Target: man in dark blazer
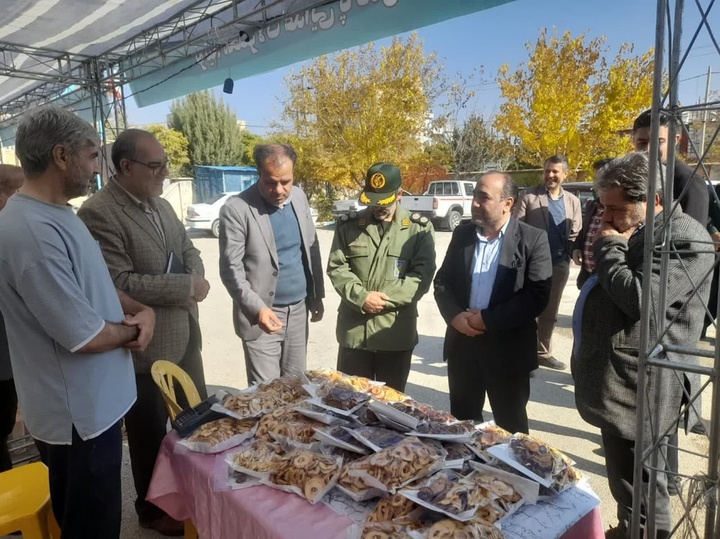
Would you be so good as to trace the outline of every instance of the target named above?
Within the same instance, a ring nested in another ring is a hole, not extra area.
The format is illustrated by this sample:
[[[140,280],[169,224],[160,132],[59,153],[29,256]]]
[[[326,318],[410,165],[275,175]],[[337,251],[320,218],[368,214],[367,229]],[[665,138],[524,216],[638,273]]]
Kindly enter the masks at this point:
[[[529,373],[538,367],[536,318],[547,305],[550,295],[552,272],[551,256],[546,232],[511,218],[511,212],[517,196],[517,188],[508,174],[493,172],[482,175],[475,186],[472,208],[473,221],[460,226],[455,230],[442,265],[435,278],[435,298],[442,316],[448,325],[444,346],[444,357],[448,362],[451,413],[461,419],[483,420],[482,412],[486,393],[489,400],[496,424],[512,432],[528,432],[527,404],[530,391]]]
[[[604,207],[603,224],[594,241],[595,272],[584,284],[577,301],[573,322],[575,338],[572,363],[576,405],[582,418],[601,430],[609,486],[617,505],[619,525],[612,537],[625,537],[632,515],[636,423],[637,381],[641,327],[646,315],[649,319],[651,348],[661,334],[663,344],[688,347],[696,345],[702,329],[704,314],[703,303],[707,300],[710,282],[707,278],[715,258],[708,248],[709,236],[704,227],[678,209],[672,213],[663,210],[660,172],[655,179],[656,195],[654,200],[647,200],[649,166],[647,154],[636,152],[614,160],[603,168],[594,185]],[[699,388],[687,374],[666,373],[661,378],[651,371],[648,380],[648,412],[643,418],[645,447],[638,448],[644,452],[658,432],[675,431],[685,386],[693,393]],[[655,520],[658,538],[668,537],[672,528],[672,516],[666,474],[658,472],[656,484],[643,487],[656,493]],[[668,259],[668,277],[661,282],[661,260],[657,250],[653,258],[651,275],[644,275],[645,243],[644,223],[648,204],[652,204],[655,214],[654,249],[668,249],[673,253]],[[662,313],[642,313],[641,296],[646,286],[650,289],[656,311],[661,288],[665,289],[666,304]],[[697,358],[666,351],[667,359],[697,364]],[[662,395],[662,408],[655,410],[655,391]],[[669,230],[669,246],[663,247],[664,233]],[[658,327],[657,320],[664,320],[662,327]]]
[[[135,503],[140,525],[166,535],[182,535],[183,524],[172,519],[156,506],[145,500],[160,445],[166,433],[167,412],[159,390],[149,371],[156,360],[166,360],[176,363],[188,373],[203,398],[207,396],[201,353],[201,339],[197,304],[207,296],[209,284],[204,278],[204,267],[201,258],[169,202],[161,198],[164,179],[168,176],[167,156],[163,147],[151,133],[137,129],[129,129],[120,134],[113,145],[112,158],[116,173],[107,185],[84,203],[78,213],[100,246],[115,286],[129,295],[152,307],[156,313],[155,336],[145,351],[133,353],[138,399],[125,418],[133,476],[138,497]],[[175,261],[174,267],[167,270],[171,256]]]
[[[311,312],[311,322],[322,320],[324,291],[323,270],[318,241],[307,198],[301,189],[293,186],[293,174],[297,156],[293,148],[286,144],[267,144],[255,146],[254,159],[259,172],[258,182],[240,194],[230,198],[220,211],[220,276],[232,299],[235,331],[242,341],[249,384],[289,374],[295,374],[306,369],[307,335],[307,314]]]
[[[693,218],[705,226],[708,220],[709,195],[705,181],[694,169],[676,157],[674,169],[673,190],[673,198],[678,201],[684,213]],[[651,110],[646,110],[637,117],[633,124],[632,141],[636,151],[645,152],[650,152]],[[681,137],[680,131],[675,136],[675,140],[669,141],[669,126],[676,120],[669,114],[661,110],[659,117],[658,151],[662,164],[666,163],[669,144],[677,145]]]

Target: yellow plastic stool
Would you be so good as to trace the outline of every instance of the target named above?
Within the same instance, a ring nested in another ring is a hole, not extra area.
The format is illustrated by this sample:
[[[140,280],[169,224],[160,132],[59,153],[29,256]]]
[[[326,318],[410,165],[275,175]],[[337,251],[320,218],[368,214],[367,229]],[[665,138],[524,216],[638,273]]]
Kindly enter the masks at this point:
[[[48,471],[45,465],[40,462],[30,463],[0,474],[0,536],[19,531],[23,533],[23,539],[60,539],[60,531],[52,512],[50,501]]]

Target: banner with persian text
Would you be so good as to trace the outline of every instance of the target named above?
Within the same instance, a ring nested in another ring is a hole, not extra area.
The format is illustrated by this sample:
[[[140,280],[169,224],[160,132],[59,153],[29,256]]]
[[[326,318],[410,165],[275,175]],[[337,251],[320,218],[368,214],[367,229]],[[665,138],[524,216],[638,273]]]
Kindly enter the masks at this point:
[[[177,62],[131,83],[129,87],[139,108],[219,85],[228,77],[237,80],[267,72],[293,63],[440,22],[514,1],[513,0],[339,0],[306,10],[292,16],[279,18],[264,26],[229,41],[211,53],[204,52]]]

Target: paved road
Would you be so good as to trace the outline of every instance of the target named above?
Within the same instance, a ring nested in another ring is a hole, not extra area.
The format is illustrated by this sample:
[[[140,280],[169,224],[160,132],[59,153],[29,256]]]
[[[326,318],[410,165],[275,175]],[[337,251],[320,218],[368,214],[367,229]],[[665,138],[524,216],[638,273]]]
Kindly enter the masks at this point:
[[[531,381],[531,401],[528,408],[531,432],[564,451],[576,461],[578,466],[588,477],[592,486],[602,500],[601,509],[606,527],[615,524],[615,509],[604,476],[604,460],[601,453],[599,431],[584,422],[575,409],[572,378],[569,373],[540,368]],[[208,384],[243,388],[247,386],[240,340],[234,334],[231,318],[231,301],[220,281],[218,271],[218,244],[216,239],[192,233],[194,244],[201,250],[211,288],[209,296],[200,306],[201,325],[203,333],[205,371]],[[446,369],[441,354],[445,324],[438,312],[430,292],[419,303],[419,343],[415,350],[407,391],[415,399],[445,410],[449,409]],[[334,332],[339,297],[328,284],[326,288],[325,317],[320,323],[311,324],[309,341],[308,364],[310,368],[335,367],[337,347]],[[556,357],[569,363],[572,341],[570,321],[577,291],[574,284],[577,272],[574,267],[562,301],[554,344]],[[133,506],[135,495],[126,453],[124,471],[124,505],[123,538],[150,538],[158,535],[138,528]],[[680,442],[696,451],[707,452],[705,438],[696,435],[682,436]],[[449,232],[438,232],[436,236],[438,267],[442,261],[450,239]],[[328,255],[333,233],[332,229],[319,229],[318,233],[324,258]],[[702,463],[683,456],[683,470],[699,471]]]

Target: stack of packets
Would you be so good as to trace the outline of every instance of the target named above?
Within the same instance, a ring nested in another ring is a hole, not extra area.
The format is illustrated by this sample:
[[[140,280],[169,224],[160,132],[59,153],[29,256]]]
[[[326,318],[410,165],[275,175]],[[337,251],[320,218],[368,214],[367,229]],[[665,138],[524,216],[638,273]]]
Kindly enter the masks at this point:
[[[503,538],[502,522],[524,504],[536,504],[545,497],[552,497],[581,481],[581,475],[570,458],[540,440],[524,434],[512,434],[490,422],[480,425],[457,419],[382,384],[330,370],[308,371],[297,377],[282,377],[250,388],[236,395],[230,395],[212,408],[228,416],[203,425],[180,444],[193,451],[209,453],[224,451],[224,471],[233,489],[261,484],[296,494],[312,504],[328,500],[330,494],[356,506],[365,519],[356,528],[358,539]]]

